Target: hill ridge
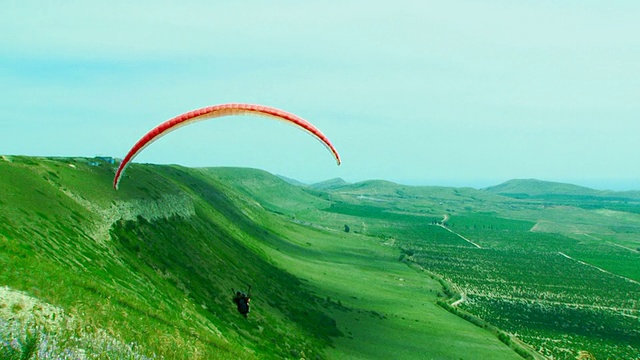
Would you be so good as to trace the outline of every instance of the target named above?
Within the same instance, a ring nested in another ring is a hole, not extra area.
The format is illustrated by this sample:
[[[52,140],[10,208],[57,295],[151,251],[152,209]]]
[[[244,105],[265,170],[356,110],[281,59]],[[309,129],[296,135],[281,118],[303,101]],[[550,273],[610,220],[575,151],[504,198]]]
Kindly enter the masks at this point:
[[[516,359],[521,353],[540,358],[530,350],[513,344],[523,339],[552,356],[584,348],[554,320],[568,303],[594,303],[606,314],[616,332],[602,349],[598,340],[611,334],[584,308],[572,308],[572,325],[593,330],[583,346],[597,350],[596,356],[636,357],[638,349],[628,340],[637,335],[637,308],[626,300],[638,285],[617,277],[615,282],[587,264],[640,282],[636,266],[640,201],[584,195],[585,189],[531,179],[516,179],[496,190],[427,186],[408,186],[378,179],[346,184],[339,179],[325,191],[296,185],[263,170],[240,168],[190,168],[174,165],[132,164],[119,191],[112,190],[113,163],[85,158],[38,158],[17,156],[0,163],[0,287],[0,314],[20,310],[21,305],[3,300],[6,294],[25,300],[25,309],[34,309],[32,298],[41,301],[40,308],[59,308],[78,321],[70,329],[41,329],[51,336],[63,336],[79,326],[135,343],[135,354],[121,356],[103,353],[103,357],[226,358],[413,358],[424,355],[441,358],[456,358],[469,352],[483,358]],[[565,335],[543,342],[537,327],[528,329],[533,335],[513,335],[515,327],[502,320],[516,313],[524,324],[531,324],[521,306],[550,315],[540,327]],[[247,320],[237,314],[231,300],[233,289],[245,289],[252,284],[252,311]],[[10,329],[20,329],[19,342],[29,337],[28,324],[12,317],[0,319],[0,338]],[[523,190],[525,184],[543,195],[507,196],[494,192]],[[549,292],[544,309],[535,304],[541,285]],[[610,287],[593,288],[576,274],[584,274]],[[451,343],[451,334],[460,334],[465,340]],[[99,351],[85,341],[79,348]],[[502,285],[506,283],[528,284],[516,287]],[[527,297],[513,302],[514,295]],[[569,262],[560,253],[577,260]]]
[[[583,186],[568,183],[548,181],[536,179],[512,179],[497,185],[491,186],[481,190],[501,195],[522,196],[534,196],[557,195],[580,196],[609,197],[629,198],[634,199],[640,198],[640,191],[623,191],[599,190]]]

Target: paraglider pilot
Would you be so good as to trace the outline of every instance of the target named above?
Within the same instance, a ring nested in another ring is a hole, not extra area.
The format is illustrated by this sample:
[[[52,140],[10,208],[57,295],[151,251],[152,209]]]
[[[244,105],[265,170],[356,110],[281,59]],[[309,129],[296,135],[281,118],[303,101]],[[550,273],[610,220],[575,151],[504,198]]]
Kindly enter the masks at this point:
[[[247,318],[248,314],[250,311],[250,295],[251,285],[249,285],[246,295],[240,291],[235,291],[233,288],[232,290],[235,294],[233,301],[236,304],[238,312]]]

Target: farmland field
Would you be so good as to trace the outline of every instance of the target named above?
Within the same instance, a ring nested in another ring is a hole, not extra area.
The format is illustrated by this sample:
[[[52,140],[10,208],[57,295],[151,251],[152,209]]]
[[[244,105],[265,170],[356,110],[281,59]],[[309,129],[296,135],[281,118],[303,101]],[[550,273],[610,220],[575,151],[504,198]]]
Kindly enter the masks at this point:
[[[636,250],[640,241],[640,218],[637,214],[637,204],[629,213],[605,209],[607,202],[591,197],[587,203],[593,210],[568,206],[565,199],[540,200],[504,198],[497,202],[475,204],[479,211],[465,212],[466,199],[462,198],[456,203],[444,198],[440,203],[448,202],[445,216],[435,221],[405,212],[402,217],[392,214],[385,218],[379,214],[404,206],[402,202],[361,204],[365,209],[360,213],[369,215],[364,222],[368,234],[394,239],[395,244],[402,248],[406,259],[441,277],[461,293],[463,300],[456,303],[458,309],[494,326],[532,347],[539,353],[551,358],[572,359],[585,351],[597,358],[640,358],[640,253]],[[347,211],[335,206],[326,211],[356,214],[354,208]]]

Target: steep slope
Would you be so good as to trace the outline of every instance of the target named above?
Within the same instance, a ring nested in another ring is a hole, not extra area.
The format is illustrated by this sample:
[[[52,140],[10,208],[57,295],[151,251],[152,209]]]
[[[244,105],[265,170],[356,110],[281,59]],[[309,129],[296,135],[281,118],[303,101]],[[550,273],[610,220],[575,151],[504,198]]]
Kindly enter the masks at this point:
[[[330,206],[329,202],[318,196],[313,195],[299,187],[295,186],[280,178],[261,170],[241,168],[204,168],[199,170],[205,177],[209,177],[225,183],[244,194],[249,198],[254,199],[257,204],[268,211],[290,215],[302,211],[321,208]]]
[[[110,188],[113,166],[107,162],[82,159],[54,159],[13,157],[0,163],[0,190],[4,195],[0,201],[0,283],[12,289],[20,290],[65,310],[83,323],[102,328],[129,342],[138,343],[141,352],[174,358],[251,357],[252,352],[264,357],[281,358],[303,353],[316,358],[330,342],[329,336],[339,335],[334,322],[324,314],[315,296],[307,291],[298,279],[271,264],[251,243],[284,241],[262,224],[255,223],[263,209],[227,184],[190,169],[133,164],[117,193]],[[261,309],[247,321],[238,316],[230,301],[232,288],[244,288],[253,283],[254,306]],[[301,300],[306,307],[297,306]]]
[[[292,185],[266,172],[248,169],[192,169],[180,167],[132,164],[116,192],[110,187],[115,165],[108,159],[5,157],[0,167],[0,235],[0,286],[0,326],[0,341],[7,333],[22,346],[22,357],[32,344],[63,344],[53,347],[78,354],[96,351],[103,358],[136,358],[161,357],[174,359],[221,358],[424,358],[464,358],[468,353],[481,358],[512,359],[519,356],[494,335],[435,305],[442,295],[442,283],[406,264],[395,238],[442,242],[457,247],[469,245],[433,222],[442,219],[442,208],[472,203],[478,192],[465,189],[415,189],[390,183],[377,183],[329,193]],[[232,288],[243,289],[252,284],[252,311],[248,319],[239,316],[231,303]],[[389,193],[384,202],[370,199],[369,193]],[[351,224],[353,231],[346,231],[344,224]]]

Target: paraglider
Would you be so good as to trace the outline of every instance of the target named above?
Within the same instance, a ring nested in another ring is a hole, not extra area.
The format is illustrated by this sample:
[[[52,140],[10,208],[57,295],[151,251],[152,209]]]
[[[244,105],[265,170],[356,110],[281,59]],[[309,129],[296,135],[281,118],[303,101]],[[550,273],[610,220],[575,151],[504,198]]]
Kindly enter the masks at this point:
[[[177,116],[162,123],[151,130],[140,139],[129,151],[120,164],[116,172],[113,182],[113,187],[117,190],[124,171],[131,161],[145,148],[153,142],[166,134],[183,126],[202,120],[219,117],[237,115],[257,115],[264,116],[289,123],[307,132],[323,143],[332,154],[339,166],[341,162],[339,154],[329,140],[322,132],[309,122],[289,112],[271,107],[253,104],[231,103],[206,107],[188,112]]]
[[[232,289],[232,292],[236,294],[233,299],[234,304],[236,304],[238,312],[247,318],[250,311],[250,307],[251,295],[250,296],[251,288],[249,284],[248,289],[246,294],[236,290]]]

